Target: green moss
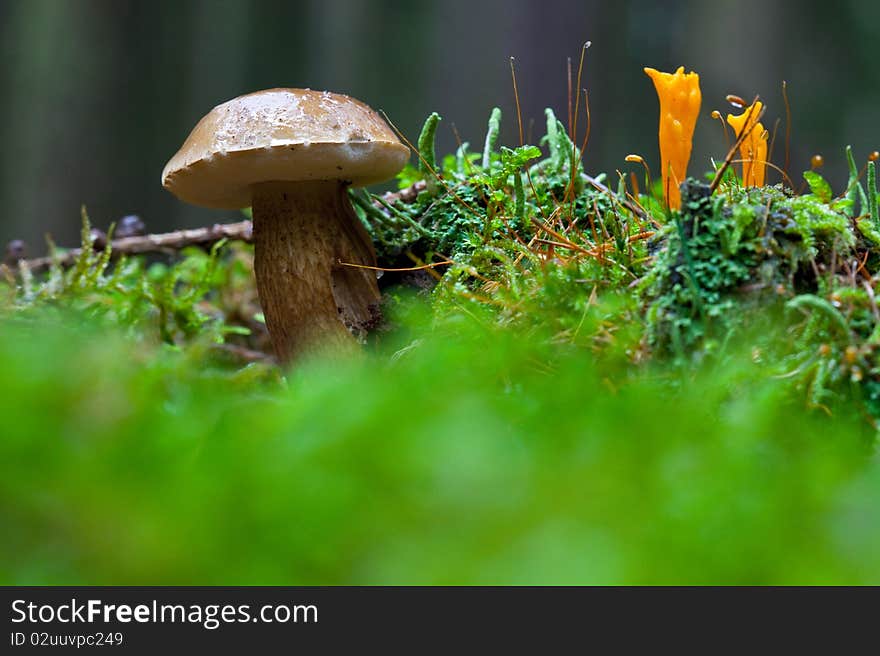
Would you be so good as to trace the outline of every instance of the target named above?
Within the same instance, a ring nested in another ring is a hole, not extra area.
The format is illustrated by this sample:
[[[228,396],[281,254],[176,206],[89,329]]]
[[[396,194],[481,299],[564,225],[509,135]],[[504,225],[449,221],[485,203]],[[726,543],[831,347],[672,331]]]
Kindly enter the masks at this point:
[[[744,322],[751,321],[753,312],[778,303],[779,299],[798,293],[816,293],[826,290],[826,281],[815,273],[835,260],[842,262],[855,256],[857,239],[848,217],[815,195],[796,196],[778,186],[750,189],[732,185],[710,198],[707,187],[694,181],[686,183],[682,211],[674,214],[663,233],[663,246],[642,288],[648,304],[650,344],[660,352],[697,353],[727,339]]]

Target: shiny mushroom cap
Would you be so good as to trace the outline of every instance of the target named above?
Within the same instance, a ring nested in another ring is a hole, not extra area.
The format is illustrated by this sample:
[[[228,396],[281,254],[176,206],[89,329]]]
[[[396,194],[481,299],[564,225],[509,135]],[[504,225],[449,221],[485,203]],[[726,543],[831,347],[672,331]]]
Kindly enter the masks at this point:
[[[235,209],[250,206],[253,185],[265,182],[328,180],[344,180],[358,187],[389,179],[405,165],[409,152],[379,115],[364,103],[345,95],[311,90],[278,88],[247,94],[217,106],[201,119],[179,150],[166,165],[162,175],[162,185],[180,199],[191,204],[218,209]]]

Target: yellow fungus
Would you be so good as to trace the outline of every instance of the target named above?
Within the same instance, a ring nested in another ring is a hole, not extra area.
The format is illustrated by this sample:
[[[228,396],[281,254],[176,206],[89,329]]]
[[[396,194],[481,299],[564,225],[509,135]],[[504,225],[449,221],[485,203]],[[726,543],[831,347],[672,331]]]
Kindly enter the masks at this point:
[[[767,144],[768,135],[763,125],[758,121],[763,107],[761,101],[756,101],[753,105],[745,109],[742,115],[736,116],[728,114],[727,122],[735,131],[738,139],[745,131],[749,132],[740,145],[740,157],[742,161],[742,182],[744,186],[763,186],[766,174]]]
[[[675,73],[664,73],[647,67],[643,70],[653,81],[660,103],[659,139],[664,196],[670,209],[679,209],[681,205],[679,185],[684,181],[691,153],[693,133],[701,104],[701,92],[699,86],[699,75],[693,72],[685,74],[684,67],[679,67]]]

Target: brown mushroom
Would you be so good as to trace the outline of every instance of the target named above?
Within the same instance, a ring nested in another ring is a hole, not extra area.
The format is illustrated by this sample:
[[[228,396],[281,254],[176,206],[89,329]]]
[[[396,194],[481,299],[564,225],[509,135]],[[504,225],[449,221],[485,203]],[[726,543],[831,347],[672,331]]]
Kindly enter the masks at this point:
[[[266,322],[278,357],[283,361],[320,347],[349,348],[357,343],[351,332],[363,331],[375,318],[380,297],[375,271],[341,264],[375,266],[375,253],[369,236],[354,211],[347,195],[348,185],[361,186],[389,179],[405,165],[409,152],[378,114],[362,102],[341,94],[299,89],[270,89],[238,97],[214,108],[196,126],[179,151],[170,160],[162,173],[162,185],[184,202],[222,210],[252,206],[257,287]]]

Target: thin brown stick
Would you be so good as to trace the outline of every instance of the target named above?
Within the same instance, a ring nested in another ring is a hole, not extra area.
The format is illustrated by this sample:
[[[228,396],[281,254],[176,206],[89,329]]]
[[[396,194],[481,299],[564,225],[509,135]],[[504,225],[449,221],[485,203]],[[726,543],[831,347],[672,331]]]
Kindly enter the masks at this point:
[[[572,92],[572,62],[571,57],[567,57],[567,102],[569,136],[572,141],[576,140],[573,131],[573,115]]]
[[[113,240],[110,244],[113,255],[176,252],[188,246],[207,246],[224,239],[252,242],[252,223],[248,220],[226,224],[216,224],[209,227],[130,237]],[[49,268],[54,262],[63,267],[71,266],[82,253],[82,248],[74,248],[59,254],[19,261],[19,265],[24,265],[33,273]]]
[[[790,160],[790,149],[792,122],[792,117],[790,104],[787,92],[787,82],[783,79],[782,86],[782,93],[784,102],[786,118],[785,143],[785,152],[783,169],[788,177],[788,175]]]
[[[770,139],[766,158],[768,162],[772,160],[775,143],[778,130],[781,123],[781,119],[777,118],[774,124],[772,135]]]
[[[582,47],[578,68],[576,87],[578,90],[574,108],[573,121],[573,125],[570,126],[572,147],[571,160],[570,164],[571,168],[571,180],[565,191],[563,202],[571,192],[572,196],[572,207],[571,211],[573,214],[573,207],[574,185],[576,177],[576,167],[575,162],[580,160],[583,156],[583,149],[579,154],[577,150],[577,138],[581,84],[585,57],[587,49],[591,46],[591,42],[587,40]],[[586,112],[589,121],[589,107]],[[587,134],[587,139],[589,134],[589,128]]]
[[[436,262],[413,267],[394,268],[378,267],[340,261],[338,261],[338,265],[342,266],[386,272],[408,272],[419,271],[433,268],[439,266],[452,265],[456,263],[451,260],[443,260],[445,261]]]
[[[210,246],[223,239],[253,243],[252,224],[250,219],[238,222],[223,224],[216,224],[208,227],[129,237],[112,240],[110,246],[113,256],[155,253],[173,253],[189,246]],[[20,260],[9,265],[22,264],[34,273],[46,270],[55,262],[62,267],[71,267],[82,252],[82,248],[75,248],[55,255]],[[396,192],[387,192],[380,197],[387,203],[399,201],[406,203],[414,202],[420,192],[425,190],[427,184],[423,181],[419,181],[411,186]],[[381,208],[381,204],[377,202],[376,206]]]
[[[534,218],[532,218],[533,224],[542,231],[546,232],[556,238],[556,240],[566,248],[572,250],[586,254],[590,254],[590,251],[568,240],[565,236]],[[536,234],[535,240],[540,239]]]
[[[510,66],[513,89],[517,114],[517,120],[519,135],[520,146],[524,145],[523,127],[521,109],[515,70],[514,57],[510,57]]]

